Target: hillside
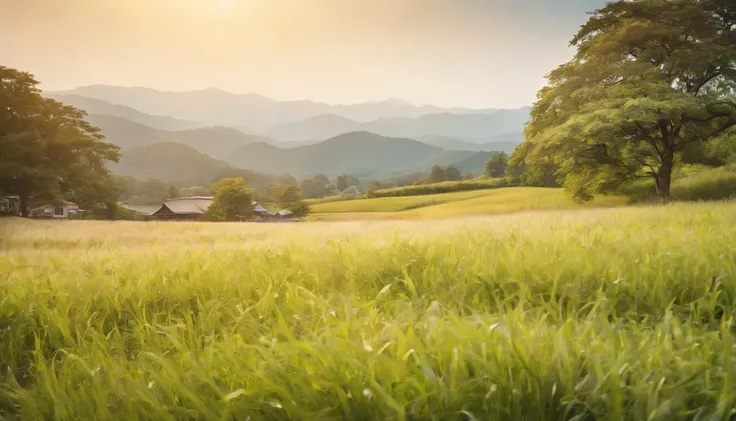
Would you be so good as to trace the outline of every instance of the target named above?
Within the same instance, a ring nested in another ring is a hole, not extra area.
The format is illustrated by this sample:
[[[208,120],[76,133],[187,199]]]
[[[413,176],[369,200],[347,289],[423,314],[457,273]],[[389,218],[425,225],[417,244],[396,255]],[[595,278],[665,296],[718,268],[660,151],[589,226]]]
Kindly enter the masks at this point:
[[[153,115],[144,113],[128,106],[113,104],[103,100],[99,99],[70,94],[69,95],[57,94],[47,94],[47,96],[85,111],[89,114],[104,115],[126,119],[136,123],[148,126],[157,129],[173,131],[185,130],[201,128],[203,124],[193,121],[179,119],[163,115]]]
[[[268,136],[281,141],[301,141],[316,138],[327,138],[351,131],[366,131],[384,136],[419,139],[426,137],[439,142],[434,145],[449,149],[478,151],[490,146],[473,146],[477,143],[487,143],[503,142],[503,148],[509,149],[509,143],[514,143],[513,148],[524,139],[522,133],[525,124],[529,117],[529,107],[513,110],[500,110],[489,113],[457,114],[447,113],[423,115],[415,118],[400,117],[396,118],[385,118],[363,123],[335,115],[324,115],[273,127],[266,132]]]
[[[483,173],[485,167],[485,163],[494,155],[499,152],[488,152],[482,151],[474,154],[462,160],[455,163],[455,165],[462,174],[478,174]]]
[[[258,136],[245,134],[235,129],[220,127],[209,127],[190,130],[172,131],[157,129],[122,118],[106,115],[90,114],[87,121],[101,129],[108,142],[118,145],[123,149],[129,149],[161,142],[172,142],[189,146],[201,152],[220,159],[227,157],[233,149],[246,144],[256,142],[273,142],[272,140]]]
[[[488,138],[464,139],[447,136],[420,136],[415,138],[416,140],[448,150],[483,151],[490,152],[488,151],[504,152],[508,154],[512,153],[519,144],[523,141],[524,137],[523,133],[513,133],[501,134]]]
[[[376,177],[398,172],[406,172],[417,169],[426,169],[435,164],[450,164],[472,156],[474,152],[448,151],[410,139],[385,137],[366,132],[351,132],[334,137],[318,144],[282,149],[263,143],[253,143],[239,148],[229,156],[228,162],[236,166],[256,171],[268,172],[289,173],[299,176],[309,176],[319,173],[334,175],[346,173],[353,174],[359,177]]]
[[[167,92],[141,87],[126,87],[103,85],[92,85],[52,94],[70,94],[99,99],[115,104],[119,104],[134,108],[145,113],[157,115],[168,115],[178,118],[200,122],[204,125],[217,125],[239,127],[245,127],[249,131],[262,132],[273,126],[303,120],[322,115],[331,114],[362,122],[385,118],[395,118],[399,117],[412,118],[431,113],[450,113],[461,114],[494,112],[492,109],[447,108],[431,106],[418,106],[402,101],[393,100],[347,105],[332,105],[310,101],[278,101],[255,94],[236,94],[213,88],[195,91],[179,92]]]
[[[182,187],[197,185],[202,185],[204,180],[208,183],[214,181],[213,175],[222,170],[229,168],[228,164],[201,153],[191,147],[177,143],[169,142],[162,142],[131,149],[124,151],[119,163],[109,166],[113,171],[122,175],[131,175],[139,179],[158,178]]]

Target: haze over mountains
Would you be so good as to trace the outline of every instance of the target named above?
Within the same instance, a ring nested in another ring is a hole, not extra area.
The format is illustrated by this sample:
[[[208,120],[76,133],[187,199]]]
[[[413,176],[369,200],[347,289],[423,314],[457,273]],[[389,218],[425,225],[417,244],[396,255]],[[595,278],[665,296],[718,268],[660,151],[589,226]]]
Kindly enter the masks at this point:
[[[274,174],[290,173],[298,177],[308,177],[320,172],[332,176],[345,173],[373,179],[426,170],[434,164],[457,164],[465,173],[478,173],[489,152],[511,152],[523,139],[523,127],[529,116],[529,107],[511,110],[450,108],[419,106],[396,100],[349,105],[332,105],[307,101],[280,102],[254,94],[234,94],[217,89],[183,92],[163,92],[151,89],[96,85],[60,92],[46,92],[45,95],[87,111],[90,123],[101,128],[108,141],[122,147],[122,162],[112,168],[119,172],[144,177],[156,177],[184,182],[186,167],[193,171],[206,171],[228,165],[253,171]],[[174,175],[170,169],[175,167],[172,161],[181,160],[183,171]],[[163,173],[155,167],[156,162],[166,162],[169,169]]]

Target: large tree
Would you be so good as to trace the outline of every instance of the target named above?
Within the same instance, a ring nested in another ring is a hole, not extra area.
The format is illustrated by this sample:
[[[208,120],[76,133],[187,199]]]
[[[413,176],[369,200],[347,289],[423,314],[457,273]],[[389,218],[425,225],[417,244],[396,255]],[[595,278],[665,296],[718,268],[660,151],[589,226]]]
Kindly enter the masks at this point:
[[[0,65],[0,192],[19,195],[23,214],[27,215],[28,202],[31,195],[40,199],[64,199],[77,201],[81,205],[92,205],[105,204],[113,212],[119,187],[112,180],[105,166],[107,161],[117,161],[119,157],[118,147],[104,142],[99,130],[86,121],[84,112],[51,99],[43,98],[37,86],[39,82],[30,74]]]
[[[213,184],[214,195],[213,202],[204,214],[205,219],[213,221],[242,221],[252,217],[254,208],[252,192],[243,178],[224,178]]]
[[[526,140],[513,156],[511,162],[535,167],[544,165],[557,167],[566,187],[579,197],[585,198],[635,178],[646,177],[653,179],[659,196],[666,200],[669,196],[673,169],[683,154],[723,133],[736,124],[736,102],[734,98],[736,75],[736,3],[731,0],[637,0],[613,2],[596,11],[571,41],[578,50],[574,58],[548,74],[548,85],[539,92],[526,133]]]

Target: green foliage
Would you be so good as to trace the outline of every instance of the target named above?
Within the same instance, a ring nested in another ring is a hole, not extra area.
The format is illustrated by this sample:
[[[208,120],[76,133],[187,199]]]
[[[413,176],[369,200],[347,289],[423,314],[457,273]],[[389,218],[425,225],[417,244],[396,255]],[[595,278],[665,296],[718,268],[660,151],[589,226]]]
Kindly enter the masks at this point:
[[[311,211],[310,205],[304,200],[300,200],[295,202],[284,204],[283,208],[292,212],[295,217],[304,217],[308,215]]]
[[[39,201],[62,199],[73,201],[84,207],[111,206],[116,202],[120,187],[112,181],[105,163],[119,160],[118,147],[104,142],[98,128],[92,126],[86,121],[84,112],[51,99],[42,98],[38,83],[31,74],[6,67],[0,65],[0,192],[20,196],[21,208],[25,214],[30,196]]]
[[[304,217],[310,212],[310,208],[308,204],[304,199],[304,195],[298,186],[288,185],[286,186],[281,186],[279,199],[278,202],[281,208],[293,212],[295,217]]]
[[[736,27],[733,23],[733,10],[729,2],[682,0],[676,1],[643,0],[613,2],[594,13],[572,41],[578,50],[574,59],[550,72],[549,85],[540,91],[527,129],[525,142],[514,154],[514,162],[534,168],[541,165],[556,165],[567,189],[580,198],[589,198],[595,193],[613,190],[625,182],[642,177],[653,178],[659,197],[666,200],[670,195],[672,172],[679,158],[691,151],[690,145],[707,142],[736,124],[736,104],[733,93],[736,76]]]
[[[296,186],[291,185],[287,186],[283,186],[281,190],[278,202],[283,204],[294,203],[303,200],[303,194],[301,190]]]
[[[446,174],[444,170],[441,166],[435,164],[430,170],[429,179],[429,183],[438,183],[442,182],[447,181]]]
[[[5,419],[247,420],[389,420],[648,420],[729,419],[733,406],[733,320],[730,312],[736,305],[735,203],[695,204],[500,217],[428,224],[412,222],[274,225],[179,223],[173,236],[171,224],[78,222],[59,224],[13,219],[0,221],[0,245],[9,253],[0,260],[0,270],[7,274],[0,306],[0,370],[3,374],[0,414]]]
[[[253,216],[253,201],[252,194],[243,178],[226,178],[220,180],[213,185],[213,189],[215,193],[213,202],[204,214],[204,218],[211,221],[241,221],[249,219]]]
[[[493,178],[497,178],[502,177],[506,174],[506,170],[508,165],[508,156],[504,153],[492,155],[486,162],[485,165],[485,173],[487,177]]]
[[[455,165],[449,165],[444,169],[445,175],[445,179],[448,181],[458,181],[462,180],[462,176],[460,172],[456,167]]]
[[[335,186],[331,184],[327,176],[323,174],[318,174],[311,179],[302,180],[301,185],[301,189],[305,197],[312,198],[321,198],[332,194],[337,193]]]
[[[337,177],[336,184],[337,191],[341,192],[346,189],[347,189],[348,185],[347,177],[346,175],[342,175]]]
[[[410,196],[445,193],[463,191],[479,190],[505,187],[508,185],[506,179],[501,178],[489,179],[451,181],[431,184],[422,184],[411,186],[393,188],[389,189],[375,190],[372,193],[372,197],[387,197]]]
[[[186,197],[199,196],[211,196],[211,190],[207,188],[200,186],[192,186],[190,187],[184,188],[180,190],[180,196]]]
[[[185,192],[181,193],[172,185],[158,179],[139,180],[132,176],[116,177],[116,182],[120,184],[122,188],[119,199],[124,202],[134,204],[141,204],[160,203],[169,198],[173,198],[178,197],[182,194],[186,196],[205,195],[209,193],[208,191],[204,194],[193,194],[188,190]],[[201,189],[198,193],[202,193]]]

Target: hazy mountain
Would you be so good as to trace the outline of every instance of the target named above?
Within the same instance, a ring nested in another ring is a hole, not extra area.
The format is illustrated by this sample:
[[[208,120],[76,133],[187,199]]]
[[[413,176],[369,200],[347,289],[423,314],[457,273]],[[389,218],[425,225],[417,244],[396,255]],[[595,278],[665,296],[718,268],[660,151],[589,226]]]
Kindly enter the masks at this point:
[[[193,129],[202,127],[202,124],[192,121],[179,119],[167,116],[146,114],[128,106],[113,104],[103,100],[76,95],[48,94],[47,96],[67,104],[86,111],[88,114],[107,115],[122,118],[157,129],[175,131]]]
[[[477,139],[464,139],[446,136],[422,136],[415,138],[416,140],[448,150],[485,151],[501,151],[510,154],[523,141],[524,137],[523,133],[510,133],[506,134],[500,134],[489,138]]]
[[[434,164],[446,165],[457,162],[474,155],[474,152],[460,151],[448,151],[410,139],[386,137],[366,132],[352,132],[337,136],[316,144],[287,149],[283,149],[264,143],[253,143],[240,147],[229,156],[228,162],[235,166],[255,171],[275,173],[289,173],[301,177],[322,173],[331,176],[342,174],[353,174],[359,177],[376,177],[422,169],[428,169]]]
[[[485,168],[485,164],[491,157],[500,152],[481,151],[483,152],[478,152],[466,158],[455,163],[455,165],[462,174],[479,174],[483,172]]]
[[[178,92],[164,92],[142,87],[124,87],[104,85],[92,85],[52,94],[71,94],[104,100],[110,103],[123,105],[134,108],[144,113],[156,115],[167,115],[182,119],[200,122],[206,125],[217,125],[237,127],[244,127],[256,132],[262,132],[273,126],[307,119],[317,116],[329,114],[340,116],[360,122],[366,122],[384,118],[413,118],[428,114],[444,113],[465,114],[480,113],[485,114],[492,113],[495,109],[484,109],[446,108],[431,106],[419,106],[396,100],[348,105],[332,105],[310,101],[277,101],[255,94],[235,94],[212,88],[198,91]]]
[[[521,134],[529,116],[529,107],[515,110],[499,110],[491,113],[455,114],[448,113],[423,115],[415,118],[384,118],[369,122],[359,122],[335,115],[323,115],[296,122],[276,126],[265,132],[268,136],[281,141],[300,141],[316,138],[327,138],[351,131],[366,131],[388,137],[444,139],[435,145],[450,149],[483,150],[473,147],[461,147],[448,139],[452,138],[469,142],[474,140],[480,143],[510,142],[520,143],[523,138]]]
[[[302,142],[309,139],[328,139],[346,133],[363,130],[362,124],[348,118],[332,114],[314,116],[308,119],[286,124],[276,126],[266,131],[267,136],[282,142]]]
[[[111,170],[122,175],[131,175],[139,179],[155,178],[183,186],[201,185],[203,180],[211,182],[214,174],[230,167],[227,163],[212,158],[188,146],[171,142],[161,142],[122,151],[122,156],[119,163],[110,165]]]
[[[245,134],[238,130],[224,127],[210,127],[179,131],[169,131],[157,129],[122,118],[105,115],[90,114],[87,121],[100,128],[108,141],[119,146],[123,149],[133,148],[161,142],[173,142],[189,146],[201,152],[220,159],[226,158],[233,149],[246,144],[256,142],[274,142],[271,140],[263,137]]]

